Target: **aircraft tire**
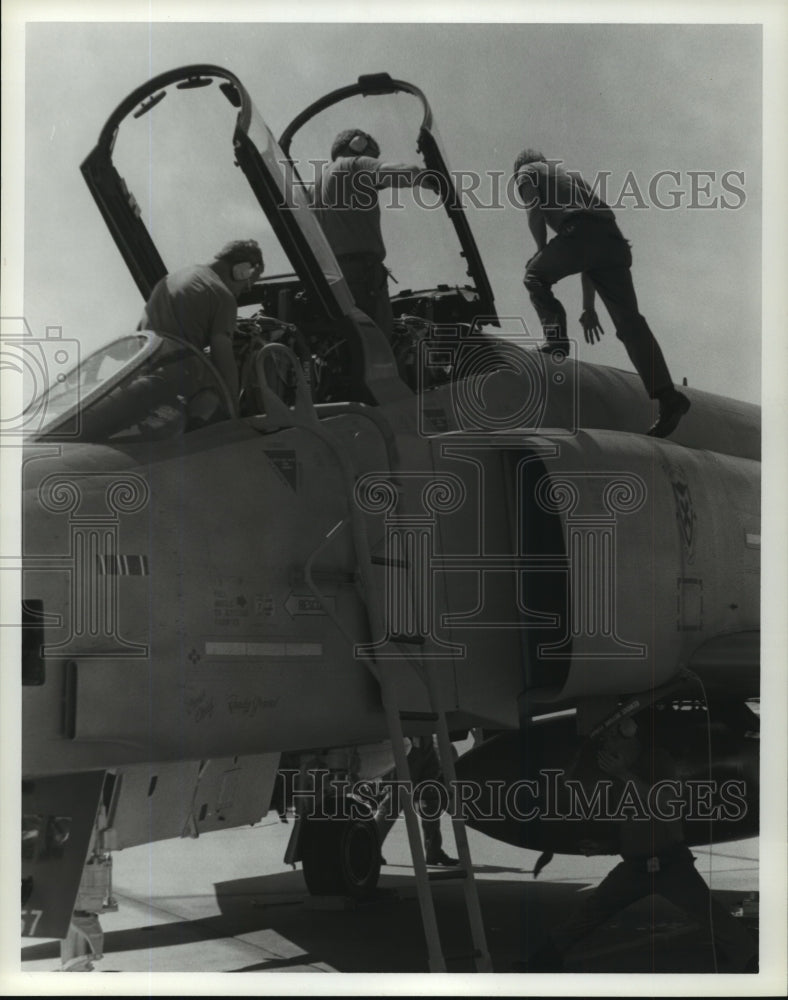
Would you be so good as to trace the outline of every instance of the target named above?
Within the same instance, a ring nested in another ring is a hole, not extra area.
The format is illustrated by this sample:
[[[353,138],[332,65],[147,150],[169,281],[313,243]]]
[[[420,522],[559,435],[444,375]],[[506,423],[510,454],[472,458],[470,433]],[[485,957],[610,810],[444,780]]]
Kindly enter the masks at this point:
[[[340,815],[330,819],[307,819],[302,835],[301,855],[305,882],[311,895],[341,895],[362,899],[375,891],[380,872],[380,848],[376,826],[371,815],[367,818]]]

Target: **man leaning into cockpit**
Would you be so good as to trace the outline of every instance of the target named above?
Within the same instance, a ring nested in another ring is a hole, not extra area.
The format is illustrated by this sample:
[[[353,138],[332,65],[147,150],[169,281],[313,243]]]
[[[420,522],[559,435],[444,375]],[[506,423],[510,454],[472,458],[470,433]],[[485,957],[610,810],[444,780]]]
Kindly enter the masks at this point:
[[[138,328],[172,335],[188,342],[200,350],[209,349],[211,361],[224,380],[234,401],[238,399],[239,391],[238,373],[232,345],[232,337],[237,321],[238,298],[262,274],[264,266],[262,251],[255,239],[228,242],[208,264],[193,265],[166,275],[155,285],[145,306]],[[189,397],[191,366],[185,362],[180,373],[182,395]]]

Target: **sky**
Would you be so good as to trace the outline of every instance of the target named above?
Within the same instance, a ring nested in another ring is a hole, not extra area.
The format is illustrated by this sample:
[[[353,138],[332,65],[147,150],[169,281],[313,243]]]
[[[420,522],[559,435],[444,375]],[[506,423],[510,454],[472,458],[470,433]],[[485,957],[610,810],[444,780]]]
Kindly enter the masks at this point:
[[[26,34],[24,313],[36,334],[53,325],[88,349],[134,328],[143,305],[78,171],[110,112],[129,91],[157,73],[188,63],[215,63],[238,74],[276,137],[301,109],[329,90],[355,81],[358,74],[384,71],[420,86],[431,102],[452,170],[480,175],[479,205],[469,204],[468,214],[502,315],[521,317],[535,336],[539,327],[522,285],[523,266],[534,250],[523,211],[510,204],[492,208],[496,171],[500,193],[521,147],[534,146],[593,181],[603,175],[622,230],[633,244],[633,274],[641,308],[662,347],[676,382],[754,402],[761,400],[762,37],[759,24],[371,24],[175,23],[143,21],[136,23],[29,23]],[[142,145],[141,188],[132,190],[162,231],[166,215],[181,237],[164,259],[171,269],[207,258],[206,234],[227,206],[222,197],[224,175],[233,182],[228,143],[201,134],[199,149],[186,142]],[[383,225],[397,291],[431,278],[440,260],[437,237],[413,238],[405,213],[389,211]],[[631,365],[603,309],[604,340],[592,347],[580,342],[579,358],[625,368]],[[183,170],[216,156],[216,173],[188,207],[173,208],[186,191]],[[580,337],[580,279],[568,278],[555,287],[567,307],[571,335]],[[278,259],[261,217],[248,213],[272,265]],[[415,157],[414,141],[385,146],[383,154],[400,160]],[[305,155],[326,156],[325,142],[319,137]],[[411,113],[405,137],[415,140],[418,116]],[[457,267],[449,266],[442,280],[457,281]],[[439,226],[432,212],[424,224]],[[143,130],[156,112],[140,120]]]

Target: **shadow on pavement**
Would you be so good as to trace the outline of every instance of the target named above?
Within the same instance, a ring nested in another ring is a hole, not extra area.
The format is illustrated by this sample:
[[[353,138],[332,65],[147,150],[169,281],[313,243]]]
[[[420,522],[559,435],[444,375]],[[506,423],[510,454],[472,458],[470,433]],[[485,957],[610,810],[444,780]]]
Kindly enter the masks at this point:
[[[316,901],[306,896],[299,871],[287,875],[225,882],[216,886],[218,905],[232,923],[246,922],[242,915],[253,909],[259,916],[259,928],[268,928],[302,948],[311,958],[342,972],[425,972],[429,969],[414,876],[384,875],[380,882],[381,895],[374,900],[345,907],[343,900]],[[567,972],[714,972],[714,961],[708,934],[688,921],[683,913],[658,897],[647,898],[614,916],[567,956]],[[513,972],[515,962],[524,960],[544,942],[546,930],[561,921],[587,886],[561,881],[508,881],[485,878],[477,881],[493,969],[497,972]],[[451,882],[434,886],[435,907],[445,955],[467,955],[471,950],[461,884]],[[449,962],[451,972],[474,971],[472,959]],[[738,893],[714,893],[731,910],[738,900]],[[489,870],[480,865],[477,874]],[[291,892],[290,903],[282,895]],[[263,964],[255,970],[275,967]]]
[[[341,899],[316,900],[307,895],[300,870],[215,884],[219,915],[106,933],[104,945],[105,955],[126,951],[176,946],[271,931],[305,952],[297,957],[279,957],[227,971],[275,971],[322,962],[339,972],[428,972],[427,954],[413,875],[382,875],[378,898],[349,906]],[[643,900],[614,916],[567,956],[567,972],[703,973],[715,971],[708,933],[690,924],[681,912],[656,896]],[[586,887],[575,882],[541,880],[506,881],[482,877],[477,883],[494,972],[510,972],[544,943],[546,931],[562,919]],[[467,954],[471,948],[461,886],[457,882],[434,885],[436,913],[446,956]],[[23,948],[22,960],[58,958],[58,942],[48,942]],[[448,963],[450,972],[473,971],[473,961],[467,958]],[[719,892],[714,895],[732,909],[738,899],[736,892]],[[512,870],[479,865],[478,873]]]

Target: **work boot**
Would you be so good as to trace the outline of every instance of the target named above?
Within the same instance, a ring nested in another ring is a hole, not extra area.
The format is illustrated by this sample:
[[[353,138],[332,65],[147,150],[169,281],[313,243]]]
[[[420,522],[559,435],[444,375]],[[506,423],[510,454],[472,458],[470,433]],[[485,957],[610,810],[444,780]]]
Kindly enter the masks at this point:
[[[659,397],[659,414],[658,418],[648,431],[648,435],[663,438],[671,434],[676,428],[683,415],[689,410],[691,404],[689,399],[677,390],[673,389]]]
[[[426,858],[426,864],[430,866],[442,866],[449,867],[456,866],[460,863],[458,859],[450,857],[442,849],[435,852],[428,852]]]

